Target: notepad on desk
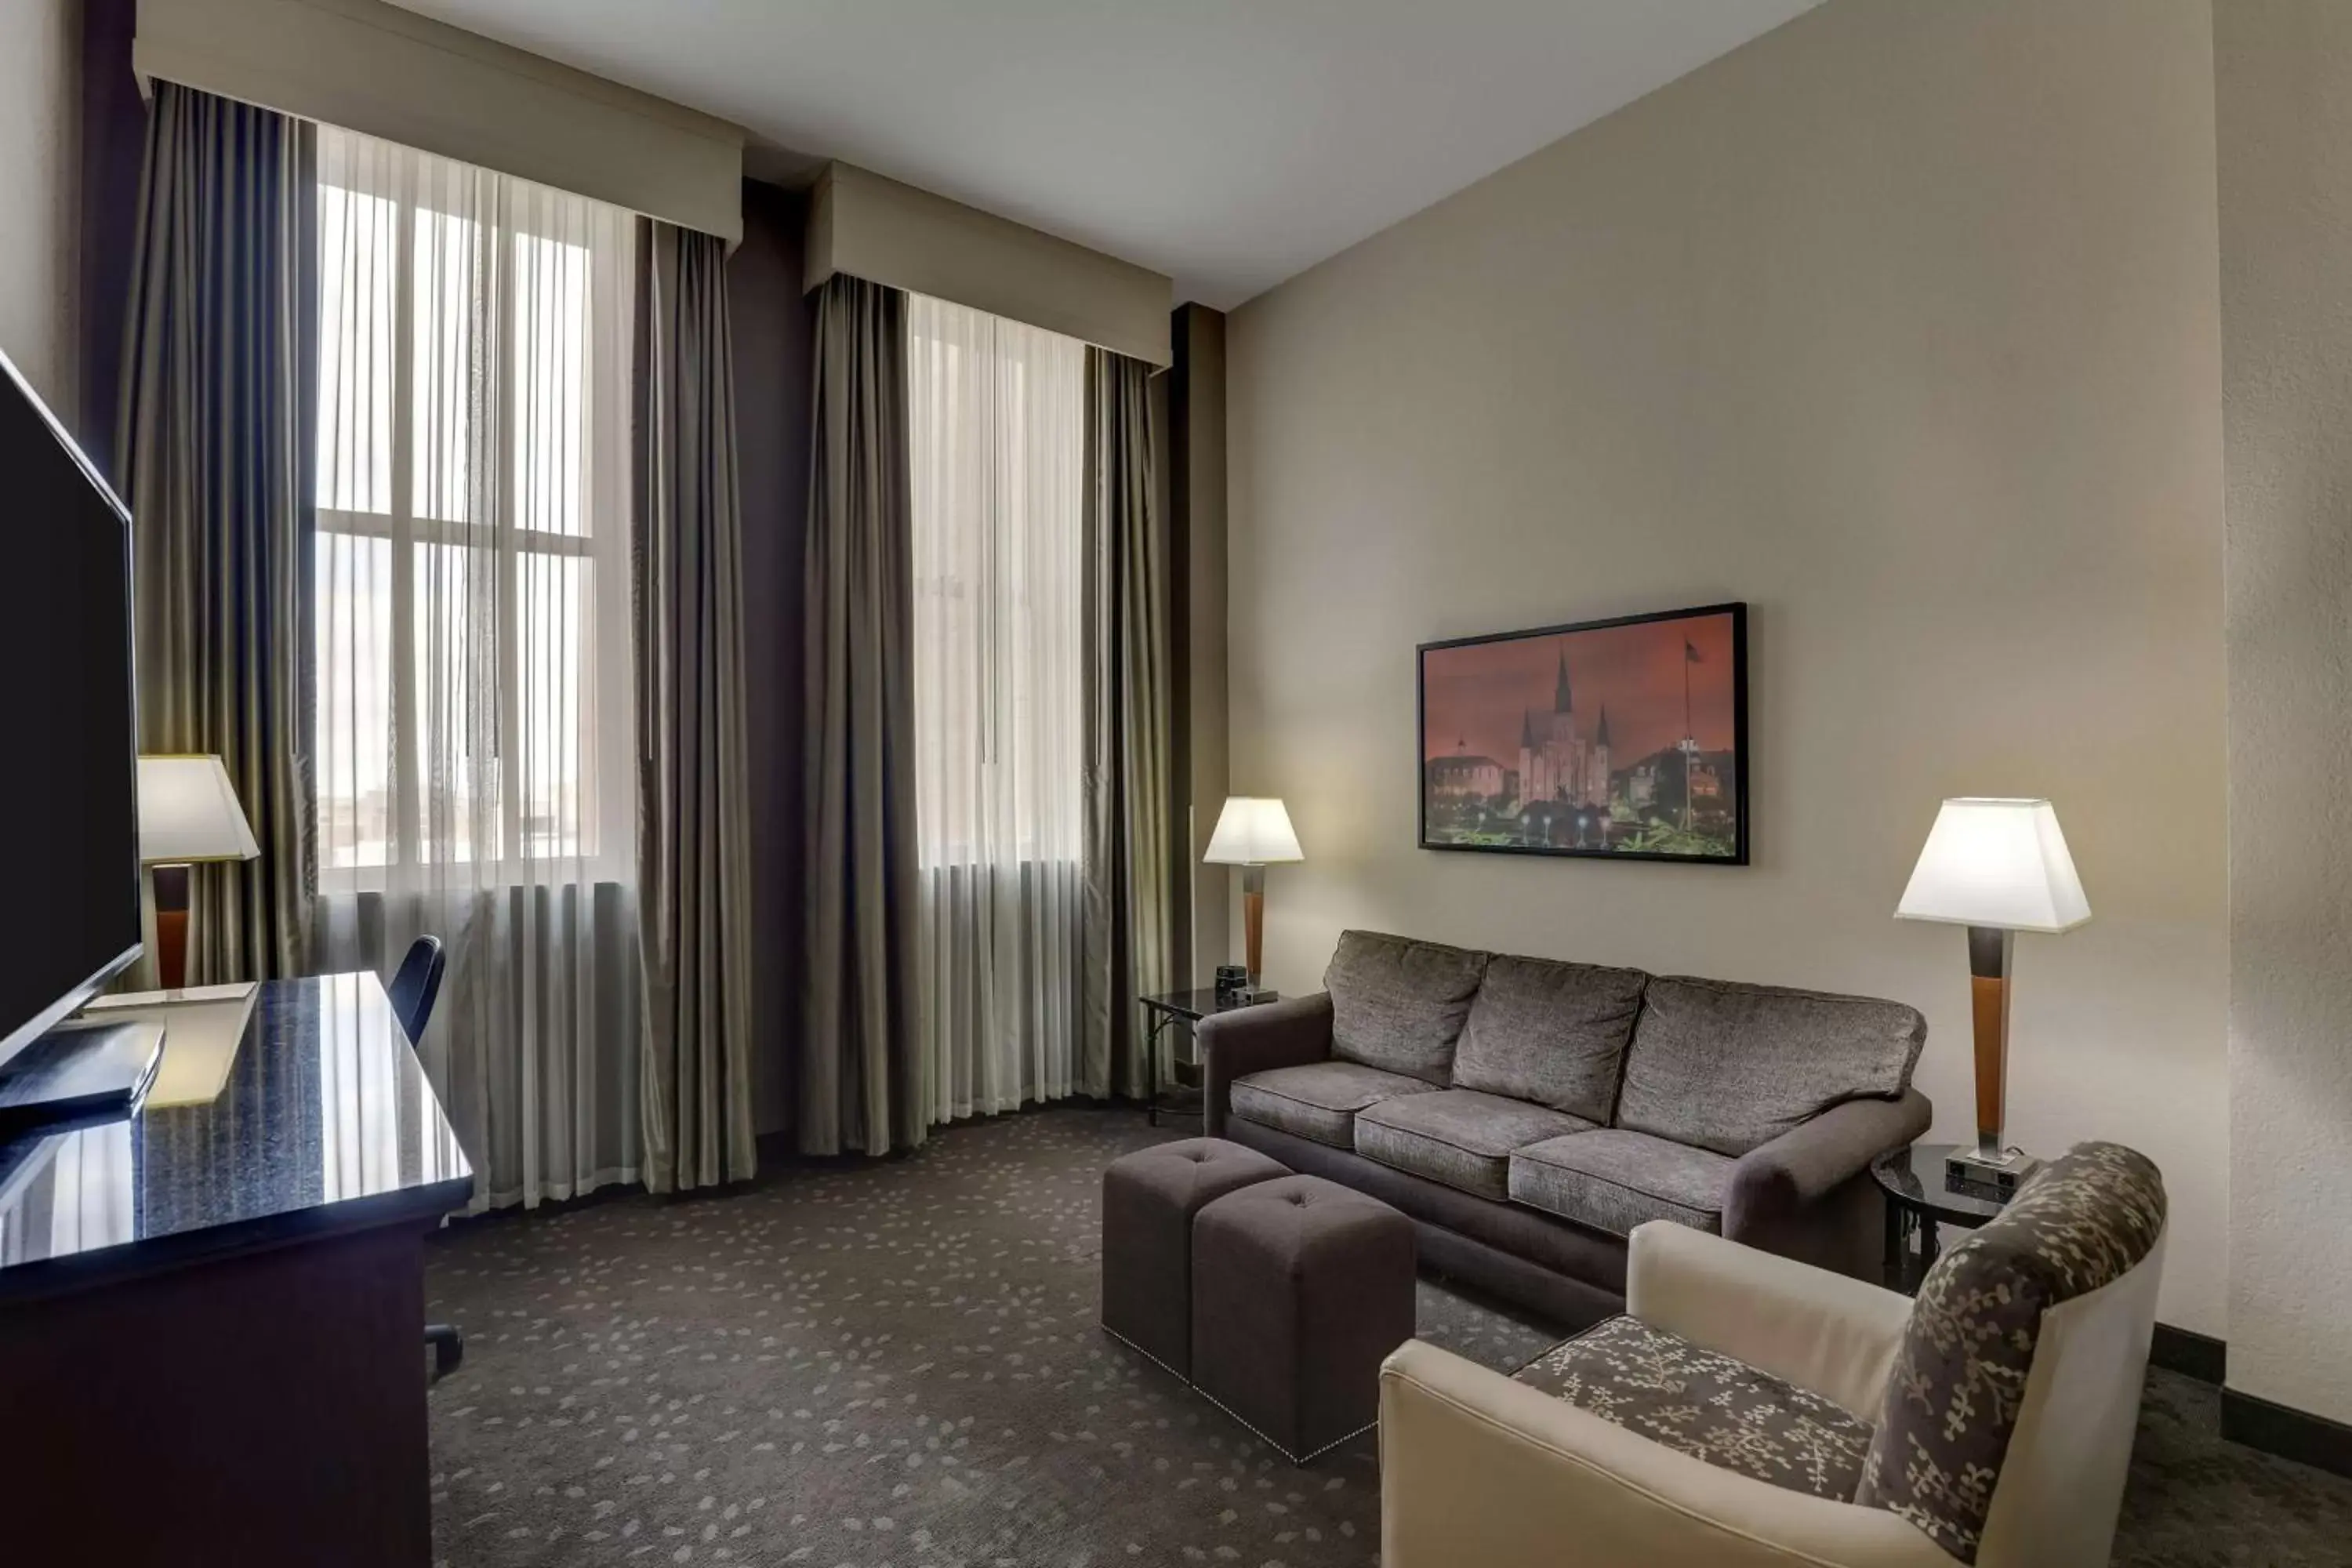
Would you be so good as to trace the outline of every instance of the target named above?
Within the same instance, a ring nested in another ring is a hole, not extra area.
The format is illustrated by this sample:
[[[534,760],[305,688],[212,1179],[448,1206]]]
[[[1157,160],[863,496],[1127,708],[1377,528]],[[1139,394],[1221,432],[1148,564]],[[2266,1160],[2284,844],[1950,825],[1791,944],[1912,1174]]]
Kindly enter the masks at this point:
[[[225,1089],[258,994],[257,984],[242,983],[162,992],[129,993],[102,996],[89,1003],[83,1013],[114,1016],[128,1012],[152,1018],[165,1026],[163,1058],[143,1103],[148,1110],[211,1103]]]

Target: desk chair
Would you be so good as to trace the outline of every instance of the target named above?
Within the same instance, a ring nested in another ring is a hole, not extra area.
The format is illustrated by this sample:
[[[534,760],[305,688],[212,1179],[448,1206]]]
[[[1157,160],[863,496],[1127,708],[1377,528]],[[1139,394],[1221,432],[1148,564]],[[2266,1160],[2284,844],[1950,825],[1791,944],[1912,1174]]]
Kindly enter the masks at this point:
[[[446,952],[438,937],[424,934],[412,944],[388,988],[389,998],[413,1046],[420,1046],[431,1016],[446,970]],[[459,1331],[454,1324],[426,1324],[424,1337],[435,1351],[436,1378],[454,1370],[462,1361],[463,1346]]]

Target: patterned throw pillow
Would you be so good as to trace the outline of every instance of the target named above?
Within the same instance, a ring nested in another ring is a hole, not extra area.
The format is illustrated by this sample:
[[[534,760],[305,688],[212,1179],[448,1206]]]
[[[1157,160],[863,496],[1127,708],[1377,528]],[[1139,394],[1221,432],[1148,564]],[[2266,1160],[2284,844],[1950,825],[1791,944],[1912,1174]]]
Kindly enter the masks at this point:
[[[1628,1316],[1620,1315],[1555,1348],[1515,1374],[1517,1379],[1671,1448],[1710,1464],[1793,1490],[1842,1501],[1852,1500],[1873,1435],[1871,1426],[1829,1399]]]
[[[2144,1155],[2113,1143],[2086,1142],[2037,1173],[2001,1215],[1945,1252],[1924,1280],[1886,1390],[1856,1500],[1905,1517],[1960,1562],[1975,1563],[1996,1485],[2022,1401],[2044,1312],[2114,1282],[2150,1255],[2164,1226],[2167,1203],[2159,1173]]]

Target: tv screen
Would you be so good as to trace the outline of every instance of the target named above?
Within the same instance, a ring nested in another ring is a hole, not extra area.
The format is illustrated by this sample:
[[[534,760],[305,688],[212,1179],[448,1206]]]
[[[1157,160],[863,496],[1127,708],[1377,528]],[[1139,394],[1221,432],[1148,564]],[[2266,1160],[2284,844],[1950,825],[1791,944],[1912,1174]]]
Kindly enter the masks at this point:
[[[0,360],[0,867],[10,912],[0,951],[0,1068],[139,954],[141,944],[129,518],[121,505],[5,356]]]

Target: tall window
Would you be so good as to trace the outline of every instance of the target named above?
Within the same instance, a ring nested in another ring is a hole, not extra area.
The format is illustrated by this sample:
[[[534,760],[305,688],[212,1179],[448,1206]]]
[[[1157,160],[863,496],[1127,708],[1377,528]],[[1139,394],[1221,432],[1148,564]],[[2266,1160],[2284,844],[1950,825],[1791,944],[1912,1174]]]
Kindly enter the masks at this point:
[[[926,866],[1007,860],[1076,861],[1082,847],[1082,469],[1084,346],[1078,341],[920,295],[909,297],[910,413],[919,850]]]
[[[449,970],[419,1050],[477,1171],[476,1207],[560,1198],[636,1173],[640,1020],[634,899],[634,720],[629,563],[635,218],[619,209],[372,139],[322,129],[318,148],[320,342],[317,464],[315,779],[320,893],[316,958],[326,970],[390,973],[420,933],[446,942]],[[391,1113],[362,1083],[361,1117]]]
[[[917,790],[931,1120],[996,1110],[1070,1092],[1076,1041],[1085,834],[1082,498],[1085,348],[1078,341],[936,300],[911,296],[908,321]]]
[[[319,150],[321,341],[318,466],[316,785],[322,889],[400,886],[404,871],[464,865],[474,881],[520,881],[554,863],[580,879],[615,875],[630,857],[628,602],[626,538],[632,225],[619,209],[366,138],[324,129]]]

